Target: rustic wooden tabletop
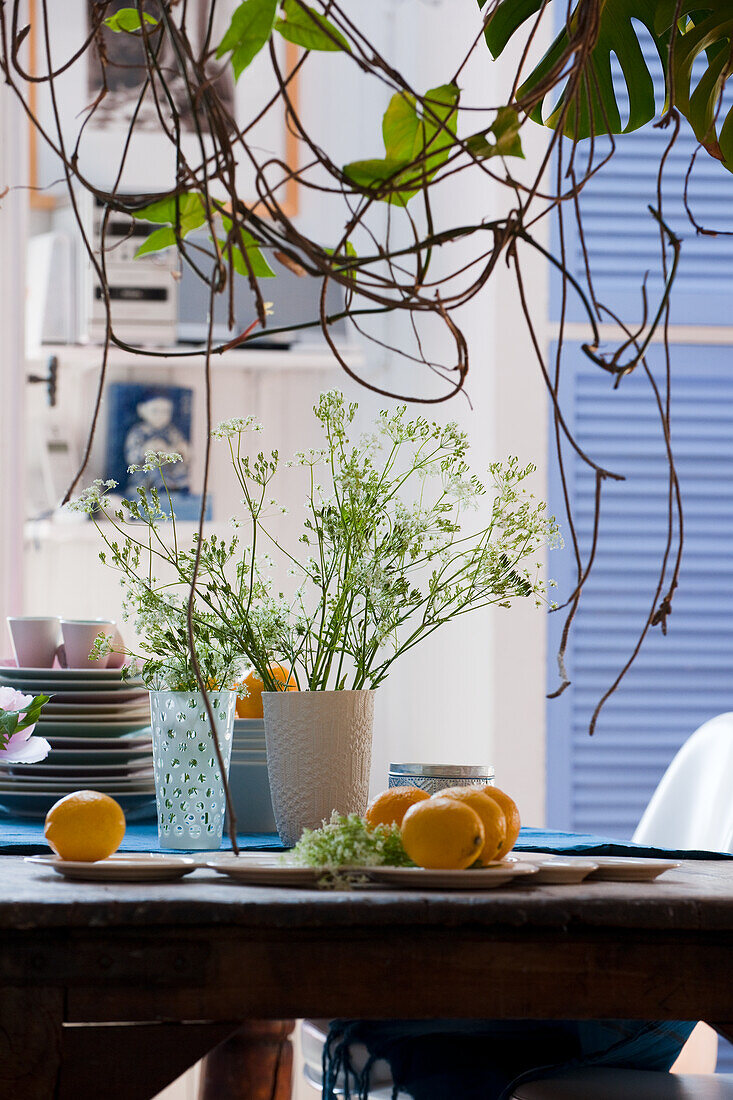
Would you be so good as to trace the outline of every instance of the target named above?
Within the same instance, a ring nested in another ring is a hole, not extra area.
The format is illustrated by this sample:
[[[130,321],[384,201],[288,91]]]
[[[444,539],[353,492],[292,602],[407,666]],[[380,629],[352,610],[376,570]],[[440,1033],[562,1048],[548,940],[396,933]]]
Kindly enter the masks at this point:
[[[324,891],[244,887],[204,869],[170,885],[70,882],[13,856],[0,858],[0,1033],[17,1056],[0,1058],[0,1097],[11,1082],[16,1097],[84,1096],[82,1078],[94,1043],[98,1058],[120,1056],[115,1032],[129,1045],[131,1032],[109,1024],[182,1026],[183,1021],[207,1021],[211,1033],[189,1031],[189,1063],[242,1021],[314,1016],[420,1017],[705,1019],[729,1035],[733,1017],[733,862],[689,861],[652,883],[599,882],[567,886],[514,885],[482,893],[415,892],[402,890]],[[44,1049],[35,1081],[28,1077],[28,1050]],[[158,1072],[164,1067],[162,1031],[156,1031]],[[132,1088],[109,1096],[144,1097]],[[104,1050],[95,1034],[104,1023]]]
[[[17,856],[0,856],[0,929],[67,928],[205,924],[276,928],[309,928],[404,925],[433,927],[462,925],[559,927],[570,923],[615,928],[733,929],[733,861],[690,861],[648,883],[590,882],[564,886],[533,886],[530,879],[502,888],[480,892],[394,889],[328,890],[245,887],[205,869],[169,884],[96,883],[66,880],[51,870],[29,864]]]

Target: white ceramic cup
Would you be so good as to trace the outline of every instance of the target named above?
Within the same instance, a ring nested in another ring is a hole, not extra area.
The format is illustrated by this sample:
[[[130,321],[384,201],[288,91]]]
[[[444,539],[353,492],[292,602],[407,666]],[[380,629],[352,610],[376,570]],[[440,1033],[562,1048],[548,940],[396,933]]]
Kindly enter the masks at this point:
[[[61,630],[63,638],[63,645],[66,668],[91,668],[102,669],[106,668],[111,654],[107,653],[97,661],[90,660],[89,655],[100,632],[115,635],[116,625],[112,620],[101,619],[77,620],[61,619]]]
[[[59,643],[59,617],[22,617],[7,617],[7,620],[14,653],[18,667],[29,668],[52,668]]]

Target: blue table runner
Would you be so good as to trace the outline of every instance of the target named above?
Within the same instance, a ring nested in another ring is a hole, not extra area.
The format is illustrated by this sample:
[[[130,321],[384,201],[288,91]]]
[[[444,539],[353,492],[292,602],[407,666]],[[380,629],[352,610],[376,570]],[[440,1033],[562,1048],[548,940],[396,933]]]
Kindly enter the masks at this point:
[[[663,858],[712,859],[728,859],[733,857],[723,853],[699,851],[678,851],[635,845],[630,842],[586,834],[577,834],[523,826],[515,848],[519,851],[539,851],[590,856],[594,854],[647,856]],[[47,853],[49,849],[43,835],[43,822],[13,818],[0,819],[0,854],[26,855]],[[155,823],[129,823],[119,852],[144,852],[160,850]],[[269,850],[274,851],[286,850],[276,834],[262,834],[242,833],[237,836],[240,849],[247,851]],[[229,839],[225,835],[221,850],[231,850]]]

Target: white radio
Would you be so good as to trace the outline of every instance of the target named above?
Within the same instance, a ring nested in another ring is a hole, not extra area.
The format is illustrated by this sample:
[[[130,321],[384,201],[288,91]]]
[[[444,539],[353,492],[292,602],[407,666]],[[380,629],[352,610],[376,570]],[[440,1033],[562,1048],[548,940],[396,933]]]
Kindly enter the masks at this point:
[[[29,319],[31,343],[62,342],[104,342],[106,326],[106,311],[99,279],[82,241],[71,205],[58,209],[53,216],[54,232],[32,240],[29,250],[29,310],[34,312]],[[179,264],[175,249],[135,258],[135,252],[144,239],[158,227],[148,222],[138,222],[125,215],[111,213],[105,228],[105,256],[113,329],[119,339],[137,346],[174,345],[177,338]],[[96,258],[99,259],[104,206],[87,195],[78,195],[79,210]],[[59,301],[63,302],[64,310],[73,321],[66,327],[59,319]]]

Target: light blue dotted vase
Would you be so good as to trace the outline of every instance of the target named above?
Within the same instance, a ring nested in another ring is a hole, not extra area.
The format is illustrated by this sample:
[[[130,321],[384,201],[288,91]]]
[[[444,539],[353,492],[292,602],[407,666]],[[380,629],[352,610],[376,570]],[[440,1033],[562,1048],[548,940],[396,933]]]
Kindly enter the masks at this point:
[[[185,850],[217,850],[221,844],[226,807],[224,791],[208,717],[202,693],[151,691],[150,696],[159,843],[162,848]],[[217,736],[228,777],[231,754],[236,694],[232,691],[210,692]]]

